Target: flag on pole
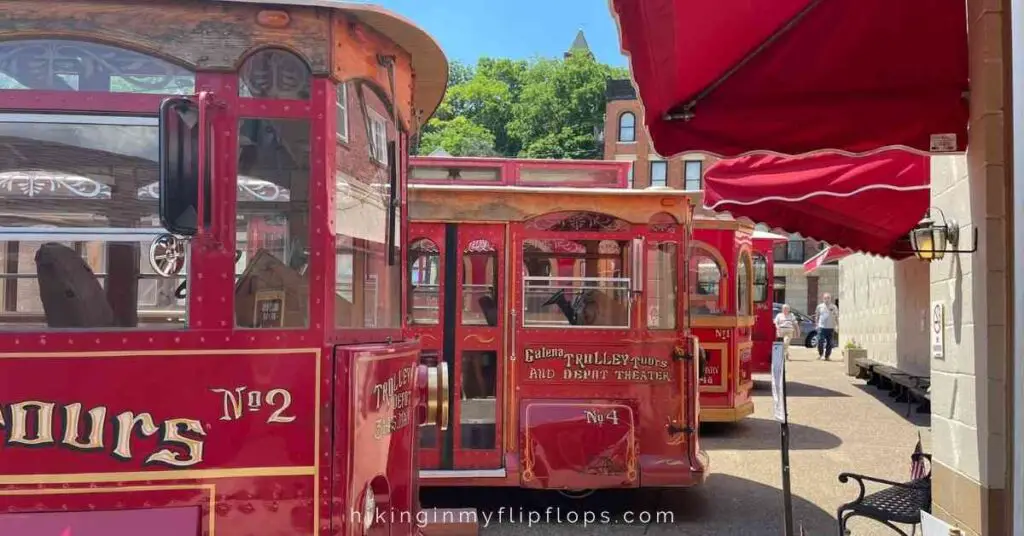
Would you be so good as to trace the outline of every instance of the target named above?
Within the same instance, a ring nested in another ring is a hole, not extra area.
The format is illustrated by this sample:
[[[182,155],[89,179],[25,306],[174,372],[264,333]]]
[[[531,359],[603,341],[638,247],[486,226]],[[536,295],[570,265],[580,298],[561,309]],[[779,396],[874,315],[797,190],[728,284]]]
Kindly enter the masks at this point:
[[[924,478],[926,475],[926,470],[924,460],[922,444],[920,432],[918,434],[918,441],[912,454],[911,473],[911,480],[918,480]]]

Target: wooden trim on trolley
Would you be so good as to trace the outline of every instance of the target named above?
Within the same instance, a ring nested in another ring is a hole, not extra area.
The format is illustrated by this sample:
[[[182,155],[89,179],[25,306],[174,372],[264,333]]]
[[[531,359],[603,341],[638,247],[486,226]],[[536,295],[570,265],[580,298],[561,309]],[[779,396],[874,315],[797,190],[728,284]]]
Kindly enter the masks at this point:
[[[567,211],[587,211],[607,214],[635,224],[646,224],[652,215],[659,212],[668,212],[682,225],[689,223],[688,206],[694,202],[693,195],[670,191],[653,193],[641,191],[643,195],[631,195],[629,190],[608,189],[599,191],[594,189],[496,187],[490,188],[425,186],[411,184],[409,190],[409,219],[416,222],[494,223],[520,222],[544,214]],[[660,206],[652,207],[651,197],[661,196]]]
[[[728,376],[730,359],[729,342],[711,342],[705,343],[701,342],[701,348],[712,350],[717,350],[721,352],[720,374],[719,372],[720,383],[713,385],[703,384],[699,385],[698,392],[715,393],[725,393],[729,391],[728,386]]]
[[[737,407],[726,408],[702,407],[700,411],[700,420],[703,422],[737,422],[754,413],[753,401],[749,401]]]
[[[750,327],[754,325],[755,321],[755,317],[751,316],[715,315],[701,315],[693,314],[691,321],[691,326],[695,328],[725,328]]]

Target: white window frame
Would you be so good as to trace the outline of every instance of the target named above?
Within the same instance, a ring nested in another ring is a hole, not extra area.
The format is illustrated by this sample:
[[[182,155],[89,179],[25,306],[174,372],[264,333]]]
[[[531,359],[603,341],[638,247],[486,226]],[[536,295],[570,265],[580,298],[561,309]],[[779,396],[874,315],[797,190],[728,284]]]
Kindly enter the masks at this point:
[[[370,129],[369,152],[371,159],[383,165],[387,165],[387,123],[384,117],[374,111],[369,110]]]
[[[693,164],[698,165],[697,188],[694,190],[698,191],[703,189],[703,184],[704,162],[700,160],[687,159],[683,161],[684,167],[684,190],[691,190],[690,185],[691,180],[687,173],[688,169]]]
[[[636,114],[633,112],[628,110],[621,113],[618,117],[617,140],[616,138],[617,143],[632,144],[636,143],[637,137],[637,121]],[[631,139],[623,139],[623,127],[630,129],[632,133]],[[632,125],[624,126],[623,121],[628,114],[632,119]]]
[[[648,168],[649,176],[649,186],[655,187],[668,186],[668,161],[663,159],[655,159],[653,158],[649,160]],[[664,181],[660,184],[655,184],[654,168],[656,163],[660,163],[664,165],[665,172],[664,175]]]
[[[347,96],[347,85],[343,83],[337,86],[336,101],[336,112],[339,119],[336,128],[336,134],[339,141],[347,143],[349,140],[349,120]]]

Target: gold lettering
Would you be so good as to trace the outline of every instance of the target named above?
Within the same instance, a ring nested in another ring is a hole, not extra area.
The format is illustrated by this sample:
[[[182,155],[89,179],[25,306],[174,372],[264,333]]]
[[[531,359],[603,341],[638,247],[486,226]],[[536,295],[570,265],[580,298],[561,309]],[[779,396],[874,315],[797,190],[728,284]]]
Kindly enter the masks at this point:
[[[26,401],[10,404],[11,423],[8,438],[8,443],[17,443],[31,446],[46,445],[54,442],[53,431],[53,415],[55,404],[36,401]],[[35,414],[35,438],[29,438],[29,413]]]
[[[223,396],[223,414],[219,420],[228,421],[241,418],[242,412],[242,398],[243,393],[247,387],[236,387],[234,392],[224,389],[210,389],[215,393],[221,393]]]
[[[149,413],[141,413],[137,415],[131,412],[124,412],[116,416],[115,421],[115,431],[116,439],[115,448],[112,453],[116,457],[124,460],[128,460],[132,458],[131,446],[131,441],[137,425],[139,426],[139,432],[146,437],[156,434],[159,430],[152,417]]]
[[[391,415],[377,419],[374,425],[374,437],[379,440],[400,430],[408,426],[411,422],[410,409],[403,409]]]
[[[627,352],[590,351],[586,352],[569,352],[559,348],[527,348],[524,354],[524,360],[527,364],[527,380],[546,380],[578,382],[599,382],[608,380],[634,382],[671,382],[671,360],[653,355],[632,355]],[[540,360],[555,360],[554,368],[538,367]],[[562,369],[559,375],[557,369]]]
[[[88,413],[90,420],[87,440],[83,442],[79,440],[82,411],[82,403],[75,403],[64,406],[65,419],[64,428],[64,435],[62,443],[73,448],[83,450],[103,449],[103,430],[106,413],[106,408],[101,406],[91,409]]]
[[[266,405],[273,407],[275,404],[275,400],[280,396],[282,399],[282,405],[271,414],[266,423],[289,423],[294,421],[297,417],[284,415],[284,413],[289,407],[292,400],[292,396],[288,390],[278,388],[268,392],[266,396]]]
[[[163,449],[151,455],[146,459],[146,463],[159,463],[175,467],[187,467],[200,463],[203,458],[203,451],[204,445],[202,440],[189,437],[183,434],[190,433],[202,436],[206,435],[201,422],[193,419],[173,419],[163,422],[163,433],[162,444],[175,443],[188,448],[187,458],[179,459],[179,454],[169,449]]]

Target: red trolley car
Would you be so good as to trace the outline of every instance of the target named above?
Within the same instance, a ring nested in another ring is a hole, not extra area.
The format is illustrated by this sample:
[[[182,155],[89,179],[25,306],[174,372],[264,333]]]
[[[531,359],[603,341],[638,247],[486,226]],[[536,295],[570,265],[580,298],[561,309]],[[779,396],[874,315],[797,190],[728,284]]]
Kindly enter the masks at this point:
[[[0,200],[0,435],[0,534],[96,535],[411,534],[417,530],[416,423],[438,409],[447,373],[419,366],[419,345],[403,338],[404,195],[407,139],[443,98],[447,61],[432,39],[409,22],[371,6],[308,0],[277,2],[98,1],[0,2]]]
[[[775,243],[788,240],[785,236],[759,230],[755,230],[752,236],[753,296],[755,320],[752,336],[753,342],[750,368],[753,373],[769,373],[771,369],[771,355],[776,333],[774,325],[774,268],[773,251]]]
[[[750,393],[753,383],[751,372],[752,334],[754,323],[754,275],[751,238],[754,225],[704,212],[696,220],[689,256],[689,271],[694,274],[694,283],[691,287],[690,304],[691,324],[705,354],[706,360],[700,388],[702,422],[731,422],[740,420],[754,412]]]
[[[694,203],[693,194],[671,190],[624,190],[629,163],[413,157],[410,172],[410,332],[441,362],[449,364],[451,429],[423,428],[420,461],[422,485],[522,486],[574,493],[601,488],[687,486],[703,481],[707,461],[697,442],[698,350],[687,329],[687,273],[684,268]]]

